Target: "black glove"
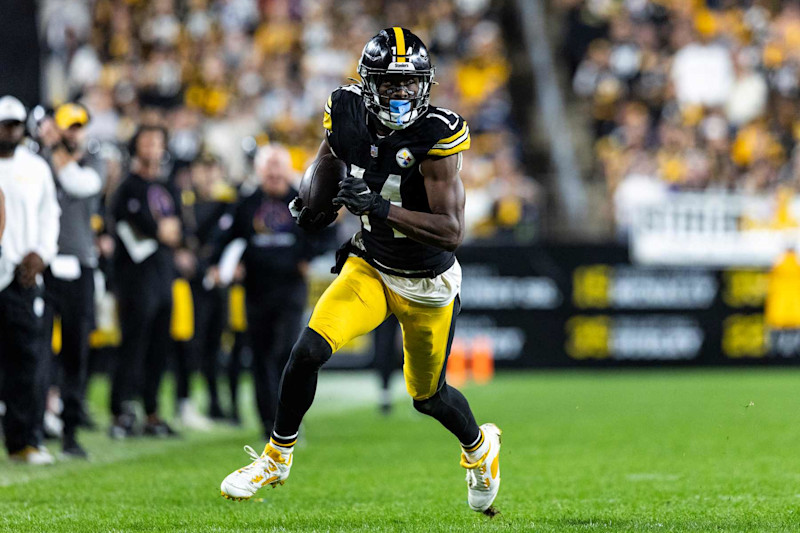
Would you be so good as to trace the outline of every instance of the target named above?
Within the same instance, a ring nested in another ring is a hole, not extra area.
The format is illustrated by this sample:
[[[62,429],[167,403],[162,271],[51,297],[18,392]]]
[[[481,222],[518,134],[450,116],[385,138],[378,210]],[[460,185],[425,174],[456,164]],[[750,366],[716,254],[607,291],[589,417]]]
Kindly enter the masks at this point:
[[[295,197],[289,204],[289,210],[298,225],[305,230],[310,231],[318,231],[328,226],[337,218],[338,212],[338,208],[331,212],[321,212],[313,215],[309,207],[303,205],[302,201],[299,197]]]
[[[371,190],[363,179],[347,176],[340,184],[340,190],[336,198],[333,199],[333,205],[343,205],[352,213],[359,216],[367,214],[380,219],[387,219],[390,207],[390,202]]]

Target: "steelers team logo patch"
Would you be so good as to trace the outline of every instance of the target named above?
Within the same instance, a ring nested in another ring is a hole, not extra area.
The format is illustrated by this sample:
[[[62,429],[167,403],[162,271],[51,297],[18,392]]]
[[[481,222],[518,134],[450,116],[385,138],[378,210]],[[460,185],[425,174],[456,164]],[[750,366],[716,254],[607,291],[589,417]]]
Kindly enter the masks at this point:
[[[396,161],[399,166],[403,168],[407,168],[414,164],[415,159],[411,152],[406,148],[401,148],[396,154]]]

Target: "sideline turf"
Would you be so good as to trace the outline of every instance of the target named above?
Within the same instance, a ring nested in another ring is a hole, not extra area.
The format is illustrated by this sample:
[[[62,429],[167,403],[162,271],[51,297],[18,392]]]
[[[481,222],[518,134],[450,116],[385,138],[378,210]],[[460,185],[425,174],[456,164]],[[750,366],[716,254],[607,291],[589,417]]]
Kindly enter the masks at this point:
[[[792,369],[743,370],[586,372],[555,372],[503,374],[487,387],[467,387],[466,392],[480,421],[494,421],[504,430],[501,463],[503,485],[496,505],[502,514],[490,519],[469,510],[456,444],[436,423],[413,412],[407,403],[400,404],[389,418],[381,418],[372,406],[339,413],[311,413],[306,423],[306,444],[297,450],[291,476],[284,487],[261,490],[262,502],[233,503],[219,497],[218,484],[228,472],[248,461],[240,446],[249,443],[258,449],[263,443],[254,429],[191,435],[179,442],[137,441],[115,444],[99,433],[86,440],[96,462],[61,464],[45,470],[0,463],[0,531],[259,531],[263,530],[430,531],[800,531],[800,371]]]

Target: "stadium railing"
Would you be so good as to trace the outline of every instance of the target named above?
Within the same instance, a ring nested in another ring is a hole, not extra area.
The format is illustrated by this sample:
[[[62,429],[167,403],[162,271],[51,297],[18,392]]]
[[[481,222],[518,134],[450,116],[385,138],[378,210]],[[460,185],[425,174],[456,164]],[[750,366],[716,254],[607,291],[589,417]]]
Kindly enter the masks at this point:
[[[767,195],[697,192],[676,192],[668,195],[664,201],[639,206],[634,212],[629,232],[631,259],[641,264],[664,265],[693,265],[711,267],[742,266],[769,266],[787,248],[800,246],[800,216],[800,198],[781,193]]]

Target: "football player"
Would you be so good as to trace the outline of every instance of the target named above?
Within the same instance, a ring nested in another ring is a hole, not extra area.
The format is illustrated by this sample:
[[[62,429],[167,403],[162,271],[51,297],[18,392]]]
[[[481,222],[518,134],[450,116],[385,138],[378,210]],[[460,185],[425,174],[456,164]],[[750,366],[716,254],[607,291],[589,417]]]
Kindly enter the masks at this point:
[[[333,354],[352,339],[373,330],[393,313],[400,322],[403,334],[405,383],[417,410],[438,420],[462,444],[461,465],[467,469],[468,501],[472,509],[485,512],[495,500],[500,484],[499,464],[500,430],[493,424],[477,425],[465,397],[445,381],[445,368],[460,304],[461,269],[453,253],[464,238],[464,189],[459,176],[463,151],[470,147],[469,125],[457,113],[428,104],[435,74],[426,47],[420,39],[407,29],[396,27],[383,30],[366,44],[358,68],[360,83],[340,87],[328,98],[323,117],[325,136],[317,157],[332,154],[347,164],[348,176],[343,180],[334,203],[361,217],[362,228],[337,254],[337,277],[318,301],[308,325],[300,335],[284,371],[274,429],[262,455],[245,446],[254,462],[228,475],[221,484],[222,495],[234,499],[248,499],[262,486],[283,484],[289,475],[300,422],[313,402],[319,369]],[[314,218],[298,197],[289,206],[301,226],[313,230],[330,223],[335,214]]]

